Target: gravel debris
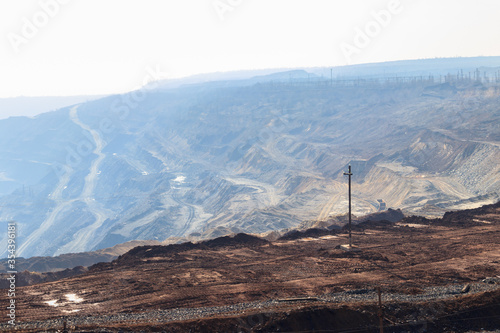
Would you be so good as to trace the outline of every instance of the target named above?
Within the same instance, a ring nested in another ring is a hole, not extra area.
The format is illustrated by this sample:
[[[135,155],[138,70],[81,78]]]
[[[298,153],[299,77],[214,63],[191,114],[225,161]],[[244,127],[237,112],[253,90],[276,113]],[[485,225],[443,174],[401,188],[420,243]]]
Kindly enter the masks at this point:
[[[58,328],[62,328],[65,320],[68,326],[79,327],[91,325],[105,326],[110,324],[131,323],[148,323],[163,324],[171,322],[205,318],[214,316],[227,317],[245,313],[258,311],[262,313],[269,312],[300,302],[317,302],[336,303],[377,302],[377,291],[373,289],[359,289],[322,295],[312,297],[309,301],[307,298],[286,300],[280,299],[242,303],[231,305],[194,308],[180,308],[148,311],[141,313],[121,313],[110,315],[96,315],[90,316],[78,315],[42,321],[24,322],[16,323],[16,329],[25,329],[44,330]],[[397,293],[382,293],[382,299],[383,303],[404,302],[410,302],[414,303],[426,301],[431,301],[462,297],[463,284],[451,284],[451,285],[422,288],[422,293],[415,295],[409,295]],[[470,288],[467,295],[500,289],[500,285],[485,279],[484,281],[469,284]],[[12,326],[6,323],[0,323],[0,329],[12,329]]]

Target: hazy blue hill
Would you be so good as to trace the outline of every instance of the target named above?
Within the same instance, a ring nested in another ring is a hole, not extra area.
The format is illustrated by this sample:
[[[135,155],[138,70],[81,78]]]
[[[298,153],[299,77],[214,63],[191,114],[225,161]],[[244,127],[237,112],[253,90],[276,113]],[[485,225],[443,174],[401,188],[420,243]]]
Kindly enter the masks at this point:
[[[389,62],[364,64],[336,67],[333,68],[334,76],[397,76],[421,76],[419,75],[427,76],[431,74],[438,76],[443,76],[449,74],[456,75],[458,71],[462,70],[464,75],[468,75],[469,72],[473,73],[477,69],[496,68],[497,71],[500,66],[500,57],[458,57],[456,58],[443,58],[412,60],[405,60]],[[330,78],[330,68],[316,69],[310,71]]]
[[[79,137],[78,127],[68,119],[68,110],[63,109],[58,111],[40,115],[35,118],[19,117],[14,117],[0,121],[0,144],[2,148],[2,153],[0,157],[0,163],[2,172],[9,174],[9,178],[13,180],[15,186],[19,188],[25,185],[28,192],[28,186],[35,186],[46,175],[52,171],[53,162],[64,160],[65,154],[65,144]],[[12,191],[11,184],[6,187],[0,181],[0,193],[6,194]]]
[[[42,113],[53,111],[61,108],[67,106],[85,102],[103,97],[104,96],[60,96],[38,97],[24,97],[0,98],[0,119],[4,119],[9,117],[24,116],[32,117]]]

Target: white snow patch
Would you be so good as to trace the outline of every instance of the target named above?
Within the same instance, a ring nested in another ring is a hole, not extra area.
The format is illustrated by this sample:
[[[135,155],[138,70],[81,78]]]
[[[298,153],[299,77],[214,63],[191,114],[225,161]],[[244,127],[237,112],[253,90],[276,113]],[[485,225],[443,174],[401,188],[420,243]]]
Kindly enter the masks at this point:
[[[57,300],[52,300],[50,301],[45,301],[45,303],[46,303],[50,306],[57,307],[58,305],[59,304],[55,304],[59,301]]]
[[[174,182],[180,183],[184,183],[184,182],[186,178],[185,176],[181,175],[177,176],[173,181]]]
[[[68,301],[78,303],[83,302],[83,298],[79,297],[75,294],[66,294],[65,297],[66,297]]]
[[[475,219],[472,220],[475,222],[476,222],[488,224],[492,224],[492,222],[483,220]]]
[[[324,239],[325,240],[338,238],[338,236],[332,235],[327,235],[325,236],[321,236],[320,239]]]

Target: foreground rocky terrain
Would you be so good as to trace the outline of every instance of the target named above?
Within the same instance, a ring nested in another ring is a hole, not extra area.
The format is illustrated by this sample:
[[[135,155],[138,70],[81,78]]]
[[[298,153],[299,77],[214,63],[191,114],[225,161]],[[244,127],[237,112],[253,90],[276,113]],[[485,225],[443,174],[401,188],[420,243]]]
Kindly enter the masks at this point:
[[[500,322],[500,203],[476,209],[448,213],[441,219],[429,219],[422,217],[407,217],[398,222],[380,221],[366,221],[353,226],[353,239],[360,252],[346,252],[338,248],[348,240],[345,228],[319,229],[290,233],[274,241],[243,234],[196,243],[187,243],[165,246],[138,246],[110,263],[95,264],[82,274],[52,282],[18,288],[16,295],[18,330],[27,332],[63,328],[64,322],[71,331],[107,331],[230,332],[290,332],[320,330],[345,330],[369,331],[378,329],[377,287],[381,287],[384,312],[384,325],[395,331],[461,331],[499,328]],[[2,305],[7,301],[5,293],[0,294]]]

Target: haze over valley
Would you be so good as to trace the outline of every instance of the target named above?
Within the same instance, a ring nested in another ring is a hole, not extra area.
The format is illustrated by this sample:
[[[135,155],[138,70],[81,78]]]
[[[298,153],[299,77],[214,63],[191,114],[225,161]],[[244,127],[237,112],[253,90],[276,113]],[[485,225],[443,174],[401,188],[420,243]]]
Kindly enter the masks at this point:
[[[378,211],[382,202],[388,207],[402,209],[405,214],[441,216],[445,211],[476,207],[498,201],[500,190],[500,111],[499,57],[447,59],[341,67],[330,72],[330,68],[301,69],[236,79],[172,84],[168,82],[155,83],[132,92],[69,106],[33,117],[14,117],[0,121],[0,219],[18,222],[19,257],[48,256],[101,249],[131,240],[177,241],[206,239],[238,232],[263,233],[327,219],[347,212],[347,182],[342,173],[350,163],[353,170],[353,213],[358,216]],[[7,231],[1,230],[1,251],[6,250]]]

